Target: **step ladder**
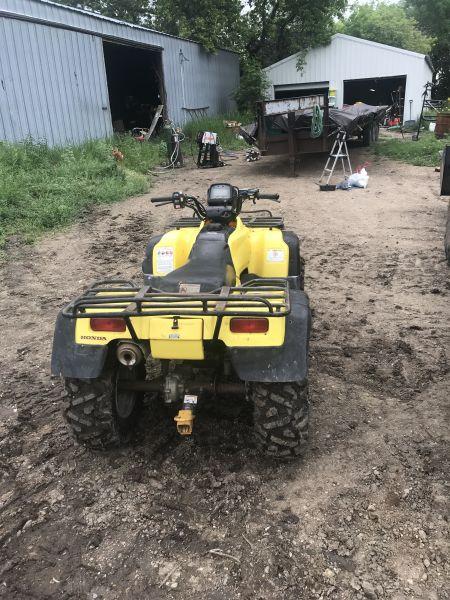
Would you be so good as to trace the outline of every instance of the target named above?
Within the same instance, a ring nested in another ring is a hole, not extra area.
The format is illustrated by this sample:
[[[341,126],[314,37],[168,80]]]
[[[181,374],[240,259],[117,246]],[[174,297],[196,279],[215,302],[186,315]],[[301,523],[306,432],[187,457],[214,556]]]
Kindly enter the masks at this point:
[[[338,132],[322,174],[319,180],[320,185],[326,176],[326,185],[328,185],[334,172],[338,160],[341,160],[344,180],[352,174],[352,169],[348,152],[346,139],[348,134],[344,131],[340,130]],[[332,161],[332,167],[329,166]],[[347,168],[345,167],[347,162]]]

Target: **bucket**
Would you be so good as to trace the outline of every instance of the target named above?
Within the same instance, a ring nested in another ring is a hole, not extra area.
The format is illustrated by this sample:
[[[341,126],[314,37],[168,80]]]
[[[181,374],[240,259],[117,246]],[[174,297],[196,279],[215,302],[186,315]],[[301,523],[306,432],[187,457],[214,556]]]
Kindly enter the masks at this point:
[[[438,138],[442,138],[445,134],[450,134],[450,112],[441,112],[437,114],[436,119],[435,136]]]

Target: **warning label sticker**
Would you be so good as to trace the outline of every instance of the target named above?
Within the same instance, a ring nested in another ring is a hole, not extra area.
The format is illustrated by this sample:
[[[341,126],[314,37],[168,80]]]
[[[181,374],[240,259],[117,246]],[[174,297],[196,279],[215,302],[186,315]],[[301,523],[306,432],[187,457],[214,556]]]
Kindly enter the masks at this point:
[[[184,398],[184,404],[190,404],[195,405],[197,404],[198,396],[194,395],[185,395]]]
[[[201,285],[199,284],[192,284],[184,283],[180,282],[179,287],[179,293],[188,295],[195,294],[199,294]]]
[[[267,261],[270,262],[283,262],[285,258],[285,255],[283,250],[277,249],[269,249],[267,252]]]
[[[158,274],[166,274],[174,270],[174,251],[173,247],[159,247],[157,249],[156,264]]]

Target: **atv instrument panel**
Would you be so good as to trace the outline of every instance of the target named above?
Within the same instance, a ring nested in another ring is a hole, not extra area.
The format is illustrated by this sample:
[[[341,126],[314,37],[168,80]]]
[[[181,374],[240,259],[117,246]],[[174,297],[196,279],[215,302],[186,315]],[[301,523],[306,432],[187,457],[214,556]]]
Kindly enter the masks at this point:
[[[209,206],[227,206],[235,208],[236,207],[239,195],[239,189],[227,183],[220,183],[216,184],[213,184],[209,187],[207,195],[207,202]]]

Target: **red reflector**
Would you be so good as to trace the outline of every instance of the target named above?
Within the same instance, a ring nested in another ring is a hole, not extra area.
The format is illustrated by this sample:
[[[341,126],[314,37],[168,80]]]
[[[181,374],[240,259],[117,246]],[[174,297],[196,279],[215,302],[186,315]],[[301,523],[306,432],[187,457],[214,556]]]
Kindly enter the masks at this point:
[[[126,332],[126,325],[125,321],[121,318],[90,318],[90,326],[93,331]]]
[[[267,318],[232,318],[230,322],[230,328],[231,332],[236,333],[264,333],[268,331],[269,327],[269,323]]]

